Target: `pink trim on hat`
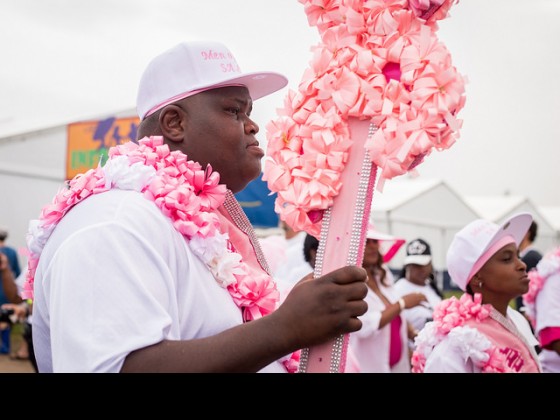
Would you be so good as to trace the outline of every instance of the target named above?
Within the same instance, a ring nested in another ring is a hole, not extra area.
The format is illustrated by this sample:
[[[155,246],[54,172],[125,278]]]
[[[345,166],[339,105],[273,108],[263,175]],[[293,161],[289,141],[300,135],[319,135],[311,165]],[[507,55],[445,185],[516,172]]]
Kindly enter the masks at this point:
[[[164,107],[170,104],[175,102],[197,94],[206,91],[222,87],[233,86],[245,86],[240,84],[226,84],[222,85],[215,85],[183,93],[174,96],[158,104],[153,107],[147,112],[143,118],[146,118]]]
[[[478,258],[466,279],[465,289],[471,279],[482,267],[497,251],[506,245],[513,243],[517,243],[514,237],[510,235],[506,235],[496,242]]]
[[[391,246],[385,253],[383,256],[383,262],[387,263],[390,261],[400,248],[406,241],[403,239],[396,239],[394,243]]]

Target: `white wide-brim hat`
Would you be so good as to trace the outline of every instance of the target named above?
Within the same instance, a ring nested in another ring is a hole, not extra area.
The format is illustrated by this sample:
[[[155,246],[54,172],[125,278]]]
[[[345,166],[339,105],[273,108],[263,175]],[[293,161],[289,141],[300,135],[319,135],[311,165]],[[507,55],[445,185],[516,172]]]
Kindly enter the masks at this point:
[[[492,256],[486,253],[494,246],[501,243],[505,246],[508,237],[513,238],[513,242],[518,246],[528,230],[533,219],[530,213],[520,213],[513,216],[503,223],[501,226],[484,219],[478,219],[470,223],[458,232],[454,237],[448,249],[447,256],[447,267],[450,277],[453,281],[461,290],[465,291],[467,285],[476,272],[472,269],[479,267]],[[482,261],[483,256],[487,259]]]
[[[195,41],[181,43],[155,57],[148,65],[141,78],[137,96],[137,110],[139,117],[143,119],[167,105],[201,91],[228,86],[246,86],[253,101],[277,91],[286,86],[288,81],[286,77],[278,73],[266,71],[243,73],[231,51],[224,45],[217,42]]]
[[[405,239],[397,237],[384,233],[377,231],[370,222],[366,235],[366,239],[374,239],[379,241],[383,243],[382,246],[383,262],[387,263],[391,260],[401,247],[406,241]]]

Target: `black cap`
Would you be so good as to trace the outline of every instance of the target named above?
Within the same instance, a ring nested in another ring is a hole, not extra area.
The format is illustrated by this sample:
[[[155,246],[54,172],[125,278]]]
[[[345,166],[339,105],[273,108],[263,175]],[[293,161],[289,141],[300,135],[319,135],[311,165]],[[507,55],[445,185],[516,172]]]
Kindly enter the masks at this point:
[[[412,264],[423,265],[427,265],[431,262],[432,258],[430,245],[424,240],[420,238],[418,238],[409,242],[406,247],[406,251],[407,255],[404,260],[404,265]]]

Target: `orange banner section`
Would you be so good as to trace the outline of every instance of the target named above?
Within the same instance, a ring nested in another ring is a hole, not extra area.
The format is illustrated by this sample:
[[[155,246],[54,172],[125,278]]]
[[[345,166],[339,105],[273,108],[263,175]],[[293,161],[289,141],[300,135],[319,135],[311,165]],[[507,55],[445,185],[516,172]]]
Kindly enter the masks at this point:
[[[110,117],[103,120],[91,121],[74,123],[67,125],[67,147],[66,170],[66,178],[70,179],[77,175],[97,166],[99,162],[103,163],[107,158],[108,148],[136,139],[139,122],[137,117],[120,118]]]

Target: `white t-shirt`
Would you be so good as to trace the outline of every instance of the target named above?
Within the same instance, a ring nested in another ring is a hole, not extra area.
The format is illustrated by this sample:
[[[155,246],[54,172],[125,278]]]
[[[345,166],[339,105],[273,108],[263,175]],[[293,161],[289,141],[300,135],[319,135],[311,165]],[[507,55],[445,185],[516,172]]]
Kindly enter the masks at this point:
[[[403,313],[408,322],[419,332],[424,326],[426,322],[431,321],[434,307],[442,300],[438,294],[437,294],[430,285],[418,285],[409,281],[405,278],[402,278],[395,283],[394,287],[396,294],[400,297],[412,293],[421,293],[425,295],[427,299],[427,303],[416,306],[416,307],[405,309]]]
[[[56,227],[44,249],[35,275],[33,318],[33,344],[40,372],[119,372],[127,355],[134,350],[158,343],[163,340],[185,340],[210,336],[242,323],[242,314],[227,290],[219,285],[207,268],[190,249],[183,236],[174,229],[170,220],[162,214],[155,204],[133,191],[112,190],[104,193],[93,195],[71,209]],[[280,362],[276,362],[261,370],[265,372],[287,372]]]
[[[310,265],[305,259],[303,252],[303,246],[307,232],[301,231],[291,238],[286,240],[285,247],[285,258],[283,262],[279,264],[273,276],[278,285],[279,290],[289,290],[303,277],[308,273],[313,271]]]

